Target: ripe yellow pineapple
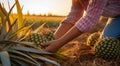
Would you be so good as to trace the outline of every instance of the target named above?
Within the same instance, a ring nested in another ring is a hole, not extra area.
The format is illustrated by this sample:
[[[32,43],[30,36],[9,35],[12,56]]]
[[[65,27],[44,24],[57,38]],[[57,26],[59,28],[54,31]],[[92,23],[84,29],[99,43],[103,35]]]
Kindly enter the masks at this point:
[[[94,47],[96,43],[99,39],[100,35],[100,32],[94,32],[96,33],[92,33],[87,39],[87,45],[93,47]]]

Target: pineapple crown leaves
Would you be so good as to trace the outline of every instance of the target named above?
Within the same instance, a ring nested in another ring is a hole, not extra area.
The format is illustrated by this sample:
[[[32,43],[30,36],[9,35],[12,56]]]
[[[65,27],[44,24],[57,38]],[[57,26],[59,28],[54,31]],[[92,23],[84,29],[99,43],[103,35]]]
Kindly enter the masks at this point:
[[[40,60],[51,63],[57,66],[60,66],[60,64],[55,61],[54,61],[42,56],[39,57],[33,56],[35,58],[39,60]]]
[[[18,50],[18,51],[22,51],[34,53],[41,54],[53,54],[51,53],[40,50],[38,50],[34,48],[30,48],[22,46],[14,46],[16,47],[12,47],[11,49]]]
[[[31,64],[35,66],[41,66],[40,63],[39,65],[37,61],[37,64],[32,61],[31,61],[28,59],[27,58],[18,56],[12,54],[9,56],[13,59],[15,59],[20,60],[24,62],[29,63],[30,66]],[[19,62],[14,61],[18,64]],[[19,65],[21,66],[21,64]],[[17,64],[17,66],[18,66],[18,65]]]
[[[24,24],[23,20],[22,9],[20,5],[18,0],[14,0],[16,1],[16,6],[18,14],[17,12],[18,16],[18,19],[19,17],[18,22],[18,28],[20,28],[23,24],[24,26],[23,22]]]
[[[32,32],[34,33],[38,33],[38,31],[39,31],[44,27],[46,23],[43,23],[42,25],[37,28],[37,29]]]
[[[10,54],[11,52],[11,56],[14,57],[15,57],[14,54],[16,54],[28,59],[32,61],[28,61],[31,63],[35,65],[40,66],[40,65],[36,60],[31,57],[27,55],[22,52],[15,50],[9,50],[8,50]],[[16,57],[17,57],[17,56],[16,55]],[[25,60],[26,60],[26,59],[25,58]]]
[[[22,47],[13,47],[12,49],[20,51],[30,52],[31,53],[31,52],[34,53],[32,52],[39,54],[39,57],[33,56],[35,55],[30,54],[28,54],[32,57],[41,61],[48,62],[57,66],[60,66],[60,64],[53,60],[47,58],[43,56],[40,55],[43,54],[41,55],[46,54],[44,55],[48,54],[46,55],[50,54],[48,55],[53,55],[53,54],[39,50],[36,50],[32,48]],[[25,49],[25,50],[24,51],[24,49]]]
[[[13,32],[13,30],[12,30],[14,26],[17,22],[17,19],[15,19],[15,20],[11,26],[10,28],[9,26],[9,29],[5,37],[5,40],[8,40],[10,36]]]
[[[0,36],[1,37],[0,40],[8,40],[16,36],[16,35],[18,35],[19,33],[22,33],[22,35],[17,40],[19,40],[19,41],[25,38],[26,37],[26,34],[28,35],[27,33],[31,27],[36,23],[31,24],[30,26],[25,26],[25,25],[22,25],[19,29],[16,30],[12,30],[16,28],[17,24],[18,23],[17,20],[19,20],[19,18],[15,19],[15,21],[11,24],[11,22],[10,22],[10,15],[13,8],[14,8],[14,6],[16,5],[16,3],[11,8],[10,10],[9,13],[7,13],[4,7],[2,7],[2,5],[0,4],[0,8],[1,10],[0,10],[0,14],[3,14],[3,16],[0,16],[1,18],[7,17],[5,19],[2,19],[1,23],[2,22],[0,26]],[[8,24],[8,28],[7,28],[7,24]],[[25,23],[25,21],[23,21]],[[17,1],[16,1],[17,2]]]
[[[28,34],[29,36],[29,29],[31,29],[31,27],[36,23],[34,23],[28,26],[24,26],[19,29],[15,31],[10,35],[8,39],[10,39],[14,37],[19,33],[23,31],[24,31],[22,35],[19,37],[18,37],[16,41],[19,41],[27,37]]]
[[[21,66],[19,65],[24,66],[28,66],[30,65],[25,62],[20,60],[15,59],[11,59],[12,62],[16,62],[15,63],[11,63],[11,65],[16,66]]]
[[[0,2],[0,10],[1,8],[0,12],[1,18],[2,18],[6,17],[4,21],[1,22],[3,23],[7,21],[8,21],[8,25],[10,26],[11,25],[10,21],[9,16],[11,13],[11,12],[13,9],[16,3],[11,7],[9,12],[8,14],[6,10],[1,4]],[[1,15],[2,14],[4,15]]]
[[[0,2],[0,15],[1,17],[5,17],[7,14],[7,12],[2,4]]]
[[[0,3],[0,8],[2,13],[5,15],[3,16],[0,17],[3,18],[2,21],[3,19],[1,29],[0,31],[1,35],[0,34],[1,39],[0,37],[1,40],[5,38],[3,37],[7,34],[7,30],[6,25],[8,21],[8,26],[12,27],[11,26],[9,16],[12,10],[15,5],[16,4],[13,5],[8,14],[3,6],[2,8],[2,5]],[[4,20],[4,16],[6,17]]]

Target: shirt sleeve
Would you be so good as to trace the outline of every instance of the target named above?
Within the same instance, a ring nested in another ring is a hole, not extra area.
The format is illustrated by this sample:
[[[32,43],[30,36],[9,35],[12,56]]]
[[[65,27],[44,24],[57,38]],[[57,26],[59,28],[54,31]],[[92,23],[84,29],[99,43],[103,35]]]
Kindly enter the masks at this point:
[[[87,32],[91,29],[92,29],[93,26],[94,28],[94,24],[95,26],[98,21],[100,17],[103,12],[104,9],[106,5],[108,0],[91,0],[89,5],[88,6],[86,13],[86,15],[82,17],[81,18],[75,25],[79,30],[83,32]]]
[[[84,9],[80,4],[78,0],[72,0],[72,5],[71,10],[68,15],[62,22],[63,23],[70,23],[74,24],[82,17],[84,10]]]

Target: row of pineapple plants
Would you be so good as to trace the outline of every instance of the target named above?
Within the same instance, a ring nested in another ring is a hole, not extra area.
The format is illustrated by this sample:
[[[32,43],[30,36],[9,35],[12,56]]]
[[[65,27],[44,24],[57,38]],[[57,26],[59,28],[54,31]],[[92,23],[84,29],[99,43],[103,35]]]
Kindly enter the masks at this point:
[[[60,66],[61,65],[57,62],[61,62],[61,61],[66,59],[66,57],[60,54],[55,53],[51,53],[43,51],[41,46],[40,43],[52,40],[54,39],[53,34],[52,32],[40,34],[36,33],[46,24],[41,25],[38,29],[32,32],[30,32],[31,27],[34,25],[35,24],[33,24],[26,26],[25,27],[25,22],[27,22],[23,19],[22,10],[21,8],[18,0],[15,0],[15,4],[10,8],[9,12],[7,12],[3,5],[0,2],[0,66],[40,66],[44,65],[47,66],[47,64],[50,65]],[[11,17],[12,14],[11,13],[13,9],[15,6],[16,5],[18,13],[17,12],[18,17],[16,18]],[[29,40],[25,41],[23,41],[27,38]]]
[[[98,57],[106,60],[119,59],[120,55],[120,40],[116,38],[107,37],[103,38],[100,37],[101,33],[102,32],[94,32],[96,33],[92,33],[88,38],[87,41],[87,45],[91,47],[95,52],[95,56],[97,56]]]

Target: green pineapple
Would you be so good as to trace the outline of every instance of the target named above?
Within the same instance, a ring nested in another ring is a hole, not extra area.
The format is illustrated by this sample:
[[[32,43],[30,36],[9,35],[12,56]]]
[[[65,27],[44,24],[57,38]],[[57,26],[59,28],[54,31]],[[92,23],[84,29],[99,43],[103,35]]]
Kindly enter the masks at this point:
[[[33,42],[37,44],[37,45],[41,45],[40,44],[47,41],[46,37],[45,36],[41,34],[34,33],[32,34],[31,34],[28,40],[29,42]]]
[[[118,39],[112,38],[105,38],[101,40],[100,40],[95,47],[95,52],[96,56],[100,57],[104,59],[114,59],[120,56],[120,41]]]
[[[31,34],[28,40],[29,42],[33,42],[37,44],[38,45],[40,45],[42,43],[53,40],[54,38],[53,32],[44,32],[43,34],[39,34],[35,33]]]
[[[87,41],[87,45],[93,47],[94,47],[97,41],[99,40],[100,34],[99,32],[94,32],[96,33],[92,33],[88,38]]]
[[[54,35],[52,31],[48,31],[50,32],[45,32],[44,35],[46,37],[47,41],[50,41],[55,39]]]

